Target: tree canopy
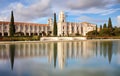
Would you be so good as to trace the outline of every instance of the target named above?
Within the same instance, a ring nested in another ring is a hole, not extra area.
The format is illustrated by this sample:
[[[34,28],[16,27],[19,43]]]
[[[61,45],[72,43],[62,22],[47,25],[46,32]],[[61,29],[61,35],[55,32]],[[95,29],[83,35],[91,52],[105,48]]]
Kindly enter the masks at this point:
[[[11,15],[10,26],[10,36],[14,36],[15,32],[15,31],[14,18],[13,11],[11,11]]]
[[[103,26],[104,29],[108,27],[107,26],[105,22]]]
[[[102,25],[100,25],[100,30],[98,32],[95,32],[95,30],[94,31],[91,31],[87,33],[87,36],[104,36],[105,37],[105,36],[120,36],[120,28],[119,27],[114,27],[112,26],[112,21],[111,21],[111,18],[109,18],[109,20],[108,20],[108,27],[106,23],[103,24],[103,26]],[[97,27],[96,27],[97,28]],[[102,28],[103,27],[103,28]]]
[[[57,26],[56,17],[56,13],[54,13],[54,26],[53,35],[56,36],[57,36]]]
[[[112,23],[111,18],[109,18],[108,23],[108,28],[112,29]]]

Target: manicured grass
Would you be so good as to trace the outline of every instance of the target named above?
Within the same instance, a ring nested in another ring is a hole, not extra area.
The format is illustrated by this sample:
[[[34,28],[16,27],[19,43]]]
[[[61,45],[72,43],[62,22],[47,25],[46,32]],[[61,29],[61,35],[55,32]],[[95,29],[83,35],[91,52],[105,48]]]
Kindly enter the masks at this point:
[[[24,36],[17,36],[13,37],[0,37],[0,41],[29,41],[40,40],[40,37],[38,36],[30,36],[32,37]]]
[[[88,39],[120,39],[120,36],[90,36],[88,37],[86,38]]]

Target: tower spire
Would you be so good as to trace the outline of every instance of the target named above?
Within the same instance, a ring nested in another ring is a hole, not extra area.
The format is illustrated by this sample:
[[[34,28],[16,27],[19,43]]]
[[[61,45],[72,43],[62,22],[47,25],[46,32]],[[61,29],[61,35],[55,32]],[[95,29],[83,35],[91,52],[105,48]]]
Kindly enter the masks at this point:
[[[66,22],[66,18],[64,12],[62,10],[59,15],[59,22]]]

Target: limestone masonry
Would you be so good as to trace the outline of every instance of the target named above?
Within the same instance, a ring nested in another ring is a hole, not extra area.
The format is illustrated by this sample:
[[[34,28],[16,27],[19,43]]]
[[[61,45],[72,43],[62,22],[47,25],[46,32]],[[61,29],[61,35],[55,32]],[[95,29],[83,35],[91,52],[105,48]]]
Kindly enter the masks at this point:
[[[80,35],[86,36],[86,33],[90,31],[92,31],[96,29],[96,24],[92,24],[87,22],[80,22],[82,23],[78,22],[79,23],[73,22],[66,22],[66,17],[64,13],[65,12],[60,12],[58,17],[57,28],[58,36],[66,36],[73,35],[73,36],[77,34],[82,34]],[[50,18],[49,17],[48,22],[47,24],[43,24],[27,23],[19,22],[15,22],[15,29],[16,33],[20,33],[24,36],[40,35],[42,36],[45,35],[43,34],[48,35],[48,34],[51,30],[51,35],[53,32],[53,24],[54,26],[53,20],[54,19]],[[9,29],[10,22],[0,21],[0,36],[10,36]]]

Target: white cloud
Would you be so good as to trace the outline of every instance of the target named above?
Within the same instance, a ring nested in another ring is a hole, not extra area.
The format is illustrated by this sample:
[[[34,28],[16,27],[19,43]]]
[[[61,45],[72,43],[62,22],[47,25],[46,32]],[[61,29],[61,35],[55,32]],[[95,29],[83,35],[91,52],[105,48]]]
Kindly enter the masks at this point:
[[[68,3],[68,7],[72,9],[84,9],[94,7],[103,7],[108,5],[109,3],[111,1],[104,0],[100,1],[102,0],[75,0],[77,1],[73,0],[70,0]],[[106,4],[107,2],[108,4]]]
[[[79,10],[73,10],[75,11],[70,10],[66,11],[69,12],[69,15],[73,15],[84,14],[94,14],[107,15],[111,14],[118,11],[119,9],[120,11],[120,8],[116,9],[107,9],[103,8],[105,9],[97,8],[89,8],[91,9]]]
[[[92,23],[97,23],[95,24],[100,23],[104,23],[108,20],[103,19],[99,19],[93,18],[86,16],[82,16],[77,19],[81,21],[81,22],[88,21]]]
[[[54,10],[58,10],[58,11],[62,10],[73,14],[94,14],[107,15],[117,12],[119,9],[120,11],[120,8],[110,8],[117,3],[118,3],[119,0],[101,0],[103,1],[99,0],[71,0],[67,1],[61,0],[53,0],[54,2],[53,1],[54,5],[53,3],[54,9]]]
[[[101,0],[103,1],[99,0],[71,0],[67,1],[61,0],[25,0],[23,3],[23,0],[17,0],[20,2],[16,2],[8,4],[9,5],[5,7],[5,9],[0,10],[1,11],[0,14],[0,20],[9,20],[10,18],[10,11],[12,10],[14,11],[15,21],[33,21],[37,20],[42,17],[44,17],[51,16],[53,12],[57,12],[57,13],[62,10],[66,12],[70,12],[67,14],[71,15],[70,14],[74,15],[89,14],[93,14],[108,15],[113,13],[119,10],[120,10],[120,9],[115,8],[111,8],[111,6],[115,5],[117,2],[117,4],[120,3],[120,0]]]
[[[78,9],[78,10],[91,8],[95,7],[98,8],[107,8],[120,3],[120,0],[101,0],[103,1],[99,0],[70,0],[68,1],[67,2],[67,6],[71,9]]]
[[[10,14],[9,15],[9,16],[6,14],[10,13],[10,11],[13,10],[14,12],[14,14],[16,21],[31,21],[35,19],[37,19],[41,17],[45,17],[51,14],[51,9],[50,0],[41,0],[37,1],[34,3],[28,6],[26,6],[19,2],[12,3],[1,12],[0,15],[3,16],[2,19],[1,17],[2,20],[4,16],[7,21],[10,17]]]

